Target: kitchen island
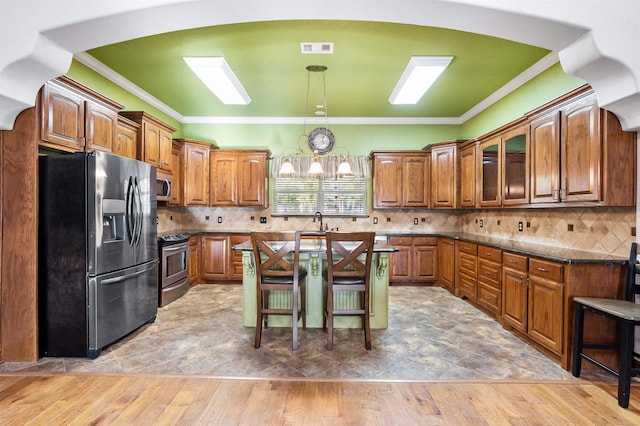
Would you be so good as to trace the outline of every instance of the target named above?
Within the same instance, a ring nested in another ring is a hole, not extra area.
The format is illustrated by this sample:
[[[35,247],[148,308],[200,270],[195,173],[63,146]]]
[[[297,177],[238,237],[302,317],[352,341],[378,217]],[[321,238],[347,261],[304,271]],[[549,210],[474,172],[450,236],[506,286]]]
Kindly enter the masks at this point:
[[[306,286],[306,310],[307,328],[321,328],[323,323],[322,287],[323,283],[322,272],[326,265],[325,241],[320,235],[315,238],[304,238],[301,243],[300,266],[308,270],[308,274],[305,281],[300,284]],[[388,327],[388,319],[389,253],[397,250],[383,242],[375,243],[371,269],[371,309],[370,313],[371,329],[384,329]],[[247,241],[234,247],[233,250],[242,251],[243,273],[243,325],[249,327],[256,327],[256,299],[257,277],[251,242]],[[357,317],[337,317],[334,321],[334,328],[361,328],[361,319]],[[278,294],[273,291],[269,302],[285,308],[290,306],[290,293],[284,291]],[[291,327],[291,317],[271,315],[268,320],[268,327]],[[335,301],[342,307],[357,302],[356,296],[347,294]]]

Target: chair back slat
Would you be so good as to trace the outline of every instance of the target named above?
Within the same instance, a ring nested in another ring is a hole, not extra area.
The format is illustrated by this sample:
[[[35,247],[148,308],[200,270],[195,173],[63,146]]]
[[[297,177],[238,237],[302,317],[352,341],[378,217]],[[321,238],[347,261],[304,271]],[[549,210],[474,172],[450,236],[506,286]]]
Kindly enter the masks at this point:
[[[251,238],[259,284],[263,277],[288,277],[297,278],[299,273],[299,258],[300,236],[298,232],[289,231],[279,232],[266,232],[252,231]],[[294,256],[289,256],[292,252]]]
[[[640,294],[640,284],[637,283],[637,278],[640,274],[640,265],[637,258],[637,244],[635,241],[631,246],[630,254],[628,264],[627,281],[626,285],[625,300],[629,301],[633,301],[636,294]]]
[[[358,232],[354,233],[338,232],[330,232],[326,234],[328,274],[334,277],[360,277],[368,280],[370,273],[375,233],[371,232]]]

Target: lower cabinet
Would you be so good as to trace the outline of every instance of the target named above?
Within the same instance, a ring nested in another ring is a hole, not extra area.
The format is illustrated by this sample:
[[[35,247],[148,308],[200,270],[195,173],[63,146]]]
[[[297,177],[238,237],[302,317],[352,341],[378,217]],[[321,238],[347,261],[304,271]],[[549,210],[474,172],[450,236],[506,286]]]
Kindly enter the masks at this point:
[[[436,281],[437,275],[437,265],[438,261],[437,252],[437,237],[430,237],[392,236],[389,239],[389,245],[396,247],[398,251],[390,255],[390,283],[423,284]]]
[[[455,282],[455,242],[453,239],[445,238],[438,238],[438,285],[439,285],[453,292],[455,288],[454,286]]]
[[[545,348],[558,355],[563,355],[563,323],[564,277],[564,265],[540,259],[527,257],[504,252],[503,259],[504,268],[503,273],[503,324],[526,334]]]
[[[242,280],[242,256],[241,252],[234,252],[231,248],[251,238],[248,234],[233,234],[231,235],[219,234],[202,235],[202,256],[200,266],[201,279],[206,282],[225,282],[223,283],[235,282],[240,283]]]
[[[201,238],[198,234],[190,237],[189,242],[189,261],[188,276],[189,284],[194,285],[198,283],[200,279],[200,269],[201,247]]]
[[[477,245],[466,241],[457,241],[456,246],[456,273],[455,294],[460,297],[464,297],[476,303],[477,298]]]
[[[502,251],[496,248],[484,246],[478,246],[477,253],[477,260],[478,264],[477,275],[477,301],[478,305],[498,316],[502,314]]]

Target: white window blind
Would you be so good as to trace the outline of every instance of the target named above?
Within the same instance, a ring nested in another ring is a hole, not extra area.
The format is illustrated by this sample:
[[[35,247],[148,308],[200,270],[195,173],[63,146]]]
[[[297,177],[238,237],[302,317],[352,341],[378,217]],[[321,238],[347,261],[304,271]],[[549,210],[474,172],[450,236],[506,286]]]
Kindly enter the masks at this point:
[[[312,215],[319,210],[323,215],[346,216],[367,216],[367,191],[366,178],[350,178],[324,179],[290,178],[276,178],[274,192],[274,214],[281,215]]]

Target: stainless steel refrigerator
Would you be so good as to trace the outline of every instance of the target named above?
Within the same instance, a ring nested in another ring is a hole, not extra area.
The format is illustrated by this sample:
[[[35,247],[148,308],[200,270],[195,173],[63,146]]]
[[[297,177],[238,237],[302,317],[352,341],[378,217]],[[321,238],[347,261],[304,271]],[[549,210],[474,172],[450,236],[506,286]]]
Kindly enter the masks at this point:
[[[81,153],[42,156],[39,160],[39,314],[40,352],[42,356],[74,356],[96,358],[102,349],[148,322],[154,322],[157,312],[158,290],[158,245],[156,233],[157,204],[155,191],[156,169],[149,164],[98,151]]]

